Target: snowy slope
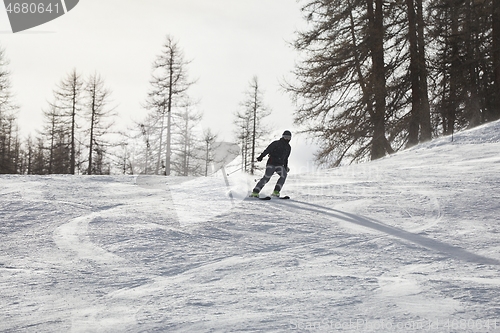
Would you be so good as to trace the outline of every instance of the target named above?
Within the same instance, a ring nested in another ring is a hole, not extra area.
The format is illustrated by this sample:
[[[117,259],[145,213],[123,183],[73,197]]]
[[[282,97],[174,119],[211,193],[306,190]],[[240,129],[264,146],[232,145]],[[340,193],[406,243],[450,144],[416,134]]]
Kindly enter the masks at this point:
[[[245,199],[254,181],[242,175],[231,174],[228,187],[220,173],[214,177],[194,179],[143,177],[0,176],[0,331],[7,332],[500,332],[500,193],[500,123],[496,122],[456,135],[453,143],[448,136],[374,162],[325,171],[315,174],[290,175],[284,190],[293,199],[264,201]],[[263,192],[273,190],[270,183]]]

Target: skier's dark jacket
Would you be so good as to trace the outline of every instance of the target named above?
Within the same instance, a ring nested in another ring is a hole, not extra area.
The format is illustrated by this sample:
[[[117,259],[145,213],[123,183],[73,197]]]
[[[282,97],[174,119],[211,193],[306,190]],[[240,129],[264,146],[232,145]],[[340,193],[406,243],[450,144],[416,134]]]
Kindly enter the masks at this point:
[[[288,158],[291,152],[291,147],[288,140],[282,138],[272,142],[264,151],[259,157],[260,160],[267,155],[269,155],[269,158],[267,162],[267,165],[281,166],[288,167]]]

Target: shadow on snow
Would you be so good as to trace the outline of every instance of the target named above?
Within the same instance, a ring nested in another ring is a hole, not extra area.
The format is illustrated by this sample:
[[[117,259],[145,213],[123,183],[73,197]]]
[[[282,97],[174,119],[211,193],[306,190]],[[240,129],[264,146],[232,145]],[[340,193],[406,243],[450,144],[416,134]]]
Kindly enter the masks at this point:
[[[280,204],[300,209],[322,214],[351,223],[364,227],[369,228],[388,235],[414,243],[429,249],[434,250],[460,260],[479,264],[490,265],[500,265],[500,261],[472,253],[462,248],[447,244],[433,239],[384,224],[378,221],[361,216],[326,207],[320,205],[294,200],[293,202],[287,201],[274,201]]]

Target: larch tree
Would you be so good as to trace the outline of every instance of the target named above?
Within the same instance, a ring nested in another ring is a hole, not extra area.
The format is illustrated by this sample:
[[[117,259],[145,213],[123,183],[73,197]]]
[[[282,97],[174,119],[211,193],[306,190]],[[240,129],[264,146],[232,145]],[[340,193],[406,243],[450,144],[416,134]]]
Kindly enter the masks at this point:
[[[109,173],[104,168],[104,157],[108,143],[103,136],[109,133],[109,130],[113,124],[114,108],[109,107],[110,90],[106,88],[103,80],[97,73],[89,77],[85,86],[85,90],[87,95],[87,100],[86,107],[88,123],[88,162],[87,175]]]
[[[203,133],[197,133],[196,129],[200,124],[202,118],[202,114],[194,109],[192,107],[188,102],[186,105],[180,108],[176,114],[177,121],[175,123],[175,130],[176,134],[173,146],[175,147],[173,159],[172,163],[175,173],[180,176],[196,176],[203,175],[203,165],[202,161],[203,155],[203,147],[201,135]]]
[[[195,82],[189,80],[187,72],[187,67],[190,62],[185,60],[183,52],[179,46],[177,41],[171,36],[167,36],[166,41],[163,45],[160,53],[156,58],[153,64],[152,78],[150,82],[151,86],[151,90],[148,95],[145,107],[153,112],[154,116],[157,120],[154,128],[158,142],[156,168],[156,174],[160,173],[160,163],[163,155],[165,158],[165,175],[169,176],[171,174],[172,154],[173,109],[181,105],[185,98],[188,89]]]
[[[430,99],[433,103],[437,120],[435,131],[447,135],[452,134],[456,131],[476,126],[482,123],[500,118],[500,102],[498,90],[500,58],[499,5],[497,1],[487,0],[482,1],[468,0],[428,0],[427,5],[427,23],[430,39],[429,43],[430,81],[432,86]]]
[[[44,122],[43,129],[41,133],[42,139],[45,144],[45,149],[48,153],[46,159],[46,171],[48,174],[57,173],[71,173],[71,167],[68,171],[62,165],[68,164],[71,160],[71,156],[67,156],[60,153],[61,150],[65,151],[67,143],[66,141],[67,137],[65,134],[65,129],[63,125],[63,118],[60,113],[59,109],[55,107],[55,103],[51,103],[48,110],[43,110]]]
[[[216,149],[217,140],[218,138],[218,134],[214,133],[213,132],[210,128],[207,128],[203,133],[204,155],[203,161],[204,163],[204,176],[207,177],[209,173],[209,169],[211,164],[215,162],[215,159],[213,155],[213,150]]]
[[[238,139],[242,146],[242,169],[247,172],[253,175],[256,169],[255,165],[256,151],[259,148],[269,131],[263,123],[263,119],[270,115],[270,110],[264,105],[263,94],[257,75],[251,79],[248,89],[245,93],[245,98],[241,104],[242,108],[236,115],[235,123],[237,130],[236,134]]]
[[[7,67],[9,63],[6,57],[5,50],[0,47],[0,173],[17,173],[18,169],[16,151],[16,147],[19,139],[17,133],[16,113],[18,106],[14,103],[10,78],[10,72]]]
[[[317,139],[320,149],[316,156],[318,163],[337,167],[346,157],[353,161],[363,160],[367,156],[375,159],[393,151],[386,135],[386,105],[387,93],[386,82],[387,70],[384,57],[384,41],[385,35],[384,14],[384,4],[382,0],[346,0],[311,0],[301,7],[310,29],[298,33],[294,46],[303,56],[294,71],[296,81],[285,86],[298,106],[295,115],[295,122],[306,128],[302,131]]]
[[[417,144],[422,141],[427,141],[431,139],[432,135],[429,98],[428,99],[427,70],[425,52],[425,45],[423,7],[422,0],[406,0],[407,14],[408,37],[410,60],[409,71],[410,69],[411,93],[411,116],[409,122],[407,146],[412,146]]]
[[[57,113],[63,120],[64,125],[63,129],[69,138],[69,149],[70,153],[69,162],[69,173],[74,175],[76,171],[78,123],[79,117],[82,117],[84,85],[84,81],[74,68],[59,84],[54,92],[54,96],[55,100],[52,107],[58,109]]]
[[[492,109],[490,112],[491,114],[490,119],[500,119],[500,1],[493,1],[491,10],[492,14],[492,56],[494,79],[494,85],[493,104]]]

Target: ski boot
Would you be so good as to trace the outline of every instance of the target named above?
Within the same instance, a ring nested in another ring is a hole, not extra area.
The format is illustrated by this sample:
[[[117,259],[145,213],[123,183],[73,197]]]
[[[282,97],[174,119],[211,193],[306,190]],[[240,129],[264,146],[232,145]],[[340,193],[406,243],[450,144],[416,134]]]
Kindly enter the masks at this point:
[[[259,198],[259,193],[257,192],[252,192],[249,197]]]

